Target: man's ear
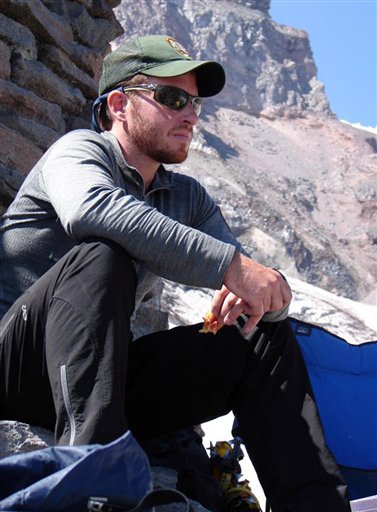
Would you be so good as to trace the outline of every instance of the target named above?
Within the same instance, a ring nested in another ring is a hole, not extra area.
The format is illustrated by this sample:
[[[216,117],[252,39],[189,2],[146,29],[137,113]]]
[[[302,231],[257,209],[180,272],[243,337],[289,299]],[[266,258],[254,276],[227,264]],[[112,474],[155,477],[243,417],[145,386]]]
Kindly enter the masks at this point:
[[[109,95],[107,99],[107,104],[109,111],[111,117],[113,121],[116,120],[123,122],[126,120],[126,114],[127,96],[120,91],[113,90]]]

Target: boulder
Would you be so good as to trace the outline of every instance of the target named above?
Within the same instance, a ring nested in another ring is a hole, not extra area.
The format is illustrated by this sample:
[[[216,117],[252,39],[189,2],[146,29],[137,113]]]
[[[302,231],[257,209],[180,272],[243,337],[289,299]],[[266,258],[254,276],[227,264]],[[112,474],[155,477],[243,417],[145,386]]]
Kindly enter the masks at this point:
[[[0,422],[0,458],[3,458],[12,455],[29,452],[40,449],[46,448],[54,444],[54,437],[53,433],[41,427],[36,426],[32,426],[28,424],[16,421],[10,421],[4,420]]]

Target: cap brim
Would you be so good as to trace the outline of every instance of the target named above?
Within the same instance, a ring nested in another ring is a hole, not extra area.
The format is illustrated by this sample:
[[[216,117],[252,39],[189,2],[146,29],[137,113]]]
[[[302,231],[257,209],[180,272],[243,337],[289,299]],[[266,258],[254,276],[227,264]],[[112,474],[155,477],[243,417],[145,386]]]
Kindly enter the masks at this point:
[[[203,61],[177,60],[165,64],[161,64],[142,71],[142,73],[149,76],[162,77],[172,77],[181,75],[190,72],[195,71],[197,75],[198,94],[203,97],[213,96],[219,93],[224,87],[226,78],[224,69],[220,64],[214,61]]]

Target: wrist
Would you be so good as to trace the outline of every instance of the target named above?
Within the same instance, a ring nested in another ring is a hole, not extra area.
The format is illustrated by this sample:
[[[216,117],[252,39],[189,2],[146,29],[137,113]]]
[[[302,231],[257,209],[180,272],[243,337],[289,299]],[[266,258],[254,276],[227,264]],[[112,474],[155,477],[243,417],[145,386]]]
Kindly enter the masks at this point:
[[[240,267],[241,263],[241,255],[242,254],[237,251],[236,250],[229,265],[224,277],[224,282],[225,286],[229,287],[234,281],[235,277],[236,277]]]

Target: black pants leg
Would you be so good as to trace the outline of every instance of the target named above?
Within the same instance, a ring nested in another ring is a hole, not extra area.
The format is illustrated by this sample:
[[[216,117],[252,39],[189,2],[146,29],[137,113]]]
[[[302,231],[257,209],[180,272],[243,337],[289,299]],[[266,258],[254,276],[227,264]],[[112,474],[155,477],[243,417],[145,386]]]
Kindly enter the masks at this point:
[[[261,323],[250,341],[246,341],[235,327],[223,328],[216,336],[197,333],[201,325],[178,328],[144,337],[131,344],[130,351],[126,401],[127,415],[130,428],[140,440],[221,416],[233,410],[238,419],[240,432],[274,512],[350,512],[345,486],[335,463],[326,446],[306,370],[296,340],[287,320],[276,324]]]
[[[346,487],[333,458],[325,444],[323,432],[312,390],[302,356],[288,321],[275,324],[262,324],[255,338],[251,370],[252,378],[244,377],[234,408],[239,424],[239,430],[274,512],[297,512],[310,511],[333,512],[350,510],[346,494]]]
[[[136,281],[133,265],[127,254],[117,245],[107,241],[96,241],[92,240],[75,247],[34,284],[30,289],[15,302],[3,319],[0,343],[0,414],[3,419],[14,419],[55,429],[56,439],[62,444],[78,444],[110,441],[119,436],[127,429],[124,407],[128,343],[129,339],[129,320],[133,310]]]

